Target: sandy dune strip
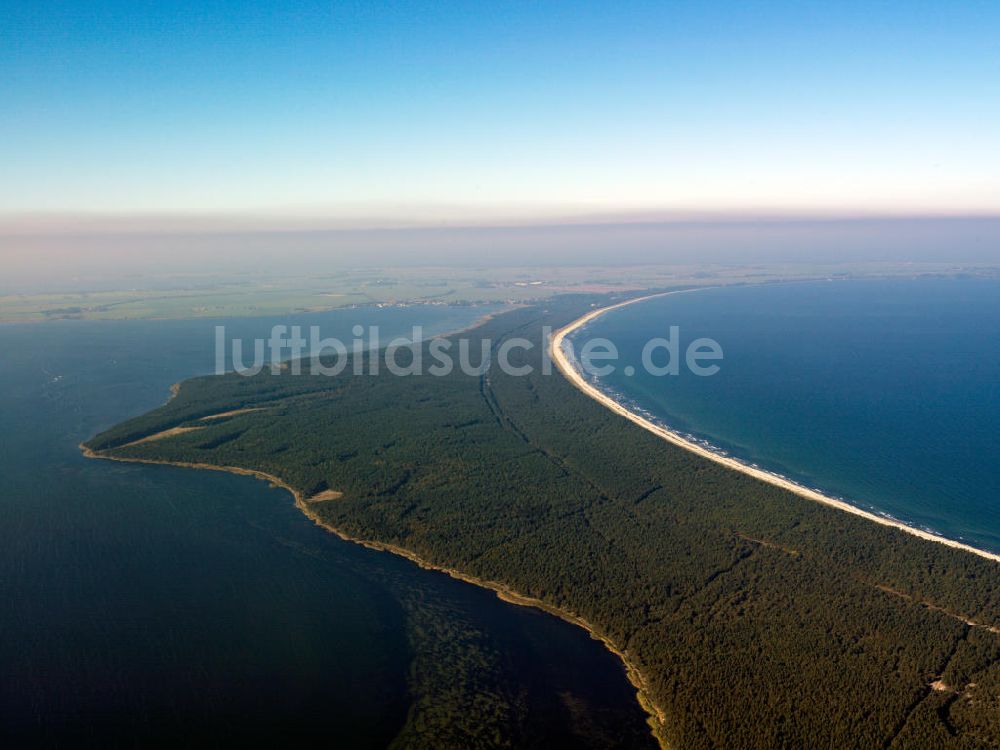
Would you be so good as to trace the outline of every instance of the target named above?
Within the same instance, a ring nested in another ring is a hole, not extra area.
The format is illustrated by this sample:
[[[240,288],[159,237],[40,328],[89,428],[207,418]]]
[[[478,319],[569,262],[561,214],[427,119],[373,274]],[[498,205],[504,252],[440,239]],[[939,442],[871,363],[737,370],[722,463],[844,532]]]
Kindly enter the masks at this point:
[[[875,514],[762,469],[753,467],[738,459],[720,454],[689,440],[677,432],[656,424],[638,414],[632,412],[585,380],[563,349],[563,342],[569,334],[609,311],[652,298],[697,291],[702,289],[691,289],[642,296],[591,311],[556,332],[550,341],[550,355],[560,371],[571,383],[588,396],[607,408],[668,442],[728,468],[789,491],[799,496],[869,520],[878,524],[895,528],[923,539],[972,553],[1000,563],[1000,555],[917,528],[905,524],[897,520]]]

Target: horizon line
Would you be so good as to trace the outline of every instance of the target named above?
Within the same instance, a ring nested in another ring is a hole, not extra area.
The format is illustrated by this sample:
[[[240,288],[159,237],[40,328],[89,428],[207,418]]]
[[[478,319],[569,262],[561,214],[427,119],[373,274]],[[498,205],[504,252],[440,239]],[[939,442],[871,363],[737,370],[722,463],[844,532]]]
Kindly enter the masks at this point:
[[[379,216],[335,217],[323,214],[239,213],[158,212],[138,213],[88,212],[36,212],[0,213],[0,236],[62,235],[265,234],[485,230],[538,230],[568,228],[694,228],[839,224],[882,222],[965,221],[998,221],[1000,217],[998,210],[949,211],[773,210],[768,209],[598,212],[580,213],[554,212],[549,214],[491,217],[440,217],[433,219]]]

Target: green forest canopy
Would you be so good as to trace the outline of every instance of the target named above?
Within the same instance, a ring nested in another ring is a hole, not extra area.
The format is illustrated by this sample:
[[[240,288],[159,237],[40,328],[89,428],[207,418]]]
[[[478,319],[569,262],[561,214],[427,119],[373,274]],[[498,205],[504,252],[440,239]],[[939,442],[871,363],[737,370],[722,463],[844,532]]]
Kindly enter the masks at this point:
[[[352,376],[350,366],[338,377],[277,375],[203,377],[187,381],[170,403],[93,438],[87,447],[109,457],[211,464],[259,470],[279,477],[307,497],[334,488],[344,496],[314,505],[323,521],[357,538],[401,546],[430,562],[504,585],[585,619],[627,653],[664,718],[654,729],[671,747],[999,747],[1000,728],[1000,567],[996,563],[819,505],[671,446],[598,405],[557,374],[541,374],[542,326],[560,327],[610,297],[575,294],[503,314],[465,336],[490,338],[495,350],[507,336],[528,336],[537,346],[511,352],[512,364],[533,364],[534,374],[514,378],[494,368],[480,378],[455,372],[445,377]],[[200,428],[164,439],[128,446],[142,437],[183,425]],[[206,422],[201,417],[249,407],[260,409]]]

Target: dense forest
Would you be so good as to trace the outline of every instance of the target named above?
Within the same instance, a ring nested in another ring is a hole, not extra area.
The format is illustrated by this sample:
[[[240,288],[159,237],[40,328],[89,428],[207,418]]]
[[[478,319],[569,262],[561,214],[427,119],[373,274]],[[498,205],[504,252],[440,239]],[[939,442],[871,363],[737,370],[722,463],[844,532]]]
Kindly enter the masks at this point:
[[[669,747],[957,747],[1000,747],[1000,566],[991,561],[827,508],[669,445],[601,407],[558,375],[541,372],[543,326],[559,327],[612,298],[580,294],[509,312],[464,335],[491,341],[494,352],[508,336],[527,336],[536,346],[511,352],[511,364],[533,364],[533,375],[514,377],[494,367],[482,375],[353,376],[349,367],[338,377],[280,374],[210,376],[187,381],[169,404],[94,437],[86,447],[108,457],[211,464],[258,470],[279,477],[307,498],[333,489],[343,494],[309,506],[324,522],[354,537],[399,546],[436,565],[500,584],[585,619],[635,664],[658,716],[653,730]],[[140,439],[178,427],[196,428],[144,443]],[[428,737],[427,746],[447,747],[448,741]],[[241,409],[253,410],[207,420],[203,418]]]

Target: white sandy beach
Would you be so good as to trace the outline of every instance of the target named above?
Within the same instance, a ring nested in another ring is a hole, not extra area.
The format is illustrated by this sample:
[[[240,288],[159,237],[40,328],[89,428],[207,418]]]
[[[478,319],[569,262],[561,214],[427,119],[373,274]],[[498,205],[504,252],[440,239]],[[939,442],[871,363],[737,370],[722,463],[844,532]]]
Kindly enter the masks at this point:
[[[645,418],[631,411],[587,382],[563,351],[563,342],[569,334],[609,311],[652,298],[703,290],[690,289],[642,296],[592,311],[572,322],[555,333],[550,341],[550,354],[562,374],[581,391],[610,410],[663,439],[711,461],[794,493],[799,496],[866,519],[884,526],[896,528],[920,538],[966,551],[1000,563],[1000,555],[917,528],[905,524],[897,520],[875,514],[772,473],[749,465],[739,459],[719,454]]]

